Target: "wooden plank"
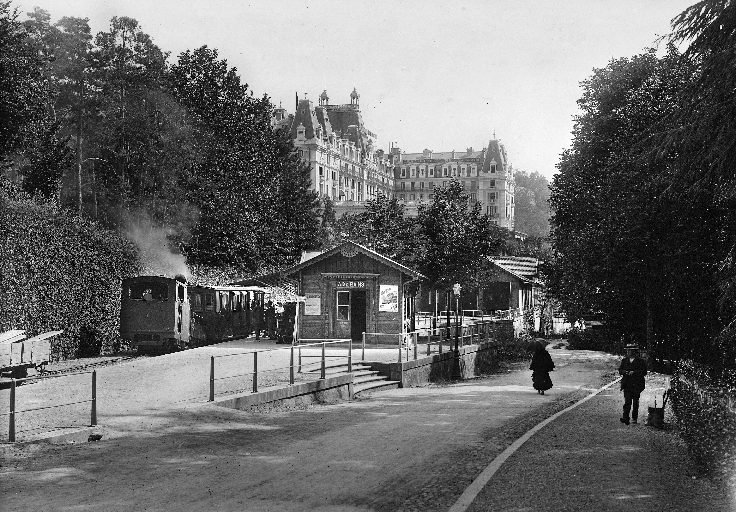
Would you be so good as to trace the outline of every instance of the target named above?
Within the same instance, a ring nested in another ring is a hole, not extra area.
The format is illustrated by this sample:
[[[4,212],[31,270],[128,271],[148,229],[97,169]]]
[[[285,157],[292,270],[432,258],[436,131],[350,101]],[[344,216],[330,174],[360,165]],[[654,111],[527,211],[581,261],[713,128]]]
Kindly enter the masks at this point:
[[[0,368],[5,368],[11,366],[11,344],[0,343]]]
[[[23,343],[10,343],[11,351],[11,360],[10,362],[11,366],[15,366],[19,365],[23,363]]]
[[[31,349],[31,361],[35,364],[39,364],[46,363],[50,361],[51,348],[51,341],[47,339],[41,340],[35,340],[30,343]],[[24,343],[28,344],[28,341],[24,342]]]
[[[25,330],[11,330],[0,334],[0,344],[7,343],[11,343],[19,341],[25,338]]]
[[[33,337],[27,339],[26,342],[33,342],[38,341],[45,340],[49,338],[60,334],[63,333],[63,329],[58,331],[49,331],[40,335]]]

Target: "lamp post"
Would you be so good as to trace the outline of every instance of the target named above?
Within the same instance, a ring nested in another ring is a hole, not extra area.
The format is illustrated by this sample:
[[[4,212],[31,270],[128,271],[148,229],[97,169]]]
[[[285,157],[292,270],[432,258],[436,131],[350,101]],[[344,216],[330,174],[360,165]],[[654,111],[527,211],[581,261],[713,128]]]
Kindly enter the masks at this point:
[[[461,288],[461,284],[457,283],[453,285],[453,292],[456,301],[455,316],[455,344],[453,362],[452,379],[457,380],[461,379],[459,355],[459,330],[460,330],[458,313],[459,305],[459,300]]]

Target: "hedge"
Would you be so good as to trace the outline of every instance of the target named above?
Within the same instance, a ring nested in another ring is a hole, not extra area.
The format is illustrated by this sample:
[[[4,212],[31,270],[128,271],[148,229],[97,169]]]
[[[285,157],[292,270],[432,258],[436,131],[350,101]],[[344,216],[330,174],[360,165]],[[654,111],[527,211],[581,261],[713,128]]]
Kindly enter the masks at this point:
[[[671,406],[676,417],[680,434],[688,446],[689,452],[700,473],[718,477],[734,477],[733,471],[736,466],[736,370],[717,372],[706,366],[697,364],[691,361],[680,361],[677,366],[675,376],[671,384]]]
[[[139,273],[140,265],[137,250],[129,241],[91,221],[60,209],[53,204],[41,204],[27,198],[12,196],[0,187],[0,310],[0,332],[12,329],[24,329],[29,336],[52,330],[64,330],[63,334],[52,340],[52,360],[95,355],[120,350],[119,325],[121,278]]]

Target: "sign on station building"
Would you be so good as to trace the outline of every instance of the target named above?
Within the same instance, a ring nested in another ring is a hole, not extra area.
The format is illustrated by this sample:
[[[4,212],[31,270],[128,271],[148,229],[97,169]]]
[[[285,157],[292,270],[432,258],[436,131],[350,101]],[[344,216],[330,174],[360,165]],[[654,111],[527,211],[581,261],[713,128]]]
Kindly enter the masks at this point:
[[[354,242],[346,242],[335,248],[316,255],[283,272],[298,282],[299,292],[305,299],[299,306],[300,330],[299,339],[322,339],[351,338],[359,341],[364,333],[397,334],[407,332],[410,320],[413,316],[414,301],[410,291],[418,281],[424,278],[420,273]]]

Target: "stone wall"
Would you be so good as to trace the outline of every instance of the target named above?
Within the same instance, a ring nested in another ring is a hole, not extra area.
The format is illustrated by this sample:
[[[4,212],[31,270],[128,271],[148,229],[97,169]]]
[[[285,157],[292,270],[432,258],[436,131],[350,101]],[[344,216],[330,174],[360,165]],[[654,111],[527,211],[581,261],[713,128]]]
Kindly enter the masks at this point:
[[[499,363],[497,348],[498,344],[491,341],[459,348],[457,362],[453,351],[437,354],[403,362],[387,363],[380,362],[364,363],[370,365],[372,370],[376,371],[392,380],[399,381],[401,387],[416,387],[432,382],[447,380],[453,380],[457,363],[460,381],[491,373]]]
[[[336,403],[353,399],[353,374],[344,374],[334,377],[330,377],[325,379],[275,388],[255,393],[243,393],[214,400],[215,404],[219,406],[241,410],[256,412],[266,412],[277,409],[300,408],[313,403]]]

